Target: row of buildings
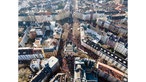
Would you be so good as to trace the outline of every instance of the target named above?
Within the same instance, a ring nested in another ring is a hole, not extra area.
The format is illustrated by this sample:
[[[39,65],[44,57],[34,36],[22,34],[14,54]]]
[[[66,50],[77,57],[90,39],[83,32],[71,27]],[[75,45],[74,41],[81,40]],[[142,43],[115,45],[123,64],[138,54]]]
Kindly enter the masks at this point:
[[[31,69],[34,70],[38,69],[38,71],[34,77],[31,77],[33,78],[29,81],[32,82],[44,82],[48,81],[50,75],[51,75],[56,71],[58,70],[59,66],[59,62],[57,58],[53,56],[48,59],[44,60],[42,60],[41,65],[39,64],[41,63],[38,63],[36,64],[33,60],[30,66]],[[42,69],[39,68],[41,67],[37,66],[40,65],[42,68]]]
[[[76,57],[74,63],[74,82],[98,82],[100,77],[101,77],[110,82],[125,82],[129,81],[127,79],[127,75],[126,75],[118,70],[112,67],[107,65],[100,62],[95,62],[94,60],[85,58],[83,59],[79,58],[81,57]]]
[[[80,33],[81,39],[80,38],[81,44],[81,45],[95,53],[97,55],[101,57],[101,58],[106,60],[115,66],[122,71],[126,73],[128,73],[127,68],[127,60],[126,60],[122,57],[106,49],[102,47],[100,47],[102,46],[98,44],[98,42],[93,41],[96,39],[93,39],[87,38],[85,31],[83,27],[79,27],[82,29],[80,29]],[[89,29],[88,27],[87,29]]]
[[[80,59],[80,57],[76,57],[74,63],[74,82],[98,82],[98,77],[95,73],[94,75],[93,71],[95,61],[94,60],[86,59]]]
[[[127,17],[125,9],[124,11],[123,9],[127,8],[126,7],[122,5],[122,6],[117,4],[113,1],[108,1],[108,2],[105,0],[100,0],[104,3],[98,3],[100,2],[99,0],[95,1],[94,0],[92,1],[85,0],[87,1],[79,1],[79,2],[78,6],[79,4],[78,10],[75,11],[74,14],[75,17],[83,20],[96,20],[97,17],[97,19],[101,18],[99,19],[109,20],[114,21],[112,20],[117,21],[118,19],[118,21],[126,17]]]
[[[111,24],[108,22],[103,21],[105,22],[103,22],[101,27],[105,29],[107,32],[103,32],[103,39],[101,39],[104,44],[109,44],[107,43],[108,37],[109,36],[112,38],[108,38],[112,40],[110,43],[113,43],[113,46],[110,47],[114,48],[114,50],[124,55],[125,56],[127,56],[128,50],[128,45],[127,40],[123,37],[127,37],[128,30],[127,27],[125,27],[118,25]],[[100,28],[100,24],[98,24],[99,26]]]
[[[41,58],[44,57],[49,57],[49,55],[47,54],[45,54],[44,53],[46,53],[46,52],[53,55],[57,55],[57,54],[60,44],[61,37],[62,33],[62,29],[61,25],[57,24],[59,23],[51,22],[47,22],[43,23],[42,27],[34,26],[27,27],[26,31],[24,31],[24,35],[23,35],[21,40],[19,41],[18,56],[19,58],[20,56],[19,60],[30,60],[34,57],[31,58],[31,56],[32,56],[36,53],[32,52],[36,50],[41,50],[41,53],[38,53],[38,55],[43,53],[44,54],[44,56],[43,54],[41,57]],[[21,59],[20,55],[21,57],[22,55],[24,56],[31,55],[26,58]]]
[[[38,0],[39,1],[35,1],[29,0],[31,1],[26,0],[28,1],[23,1],[23,3],[19,3],[19,15],[18,13],[19,19],[17,20],[22,21],[34,21],[40,23],[48,21],[51,21],[60,20],[70,16],[70,10],[66,9],[66,4],[67,5],[64,1],[66,0],[57,1],[59,0],[51,1],[53,0],[46,0],[42,1]],[[62,7],[63,8],[59,9],[59,4],[61,8]],[[27,4],[29,6],[26,6]],[[24,4],[25,6],[23,6]],[[64,7],[65,9],[63,9]]]
[[[36,49],[30,48],[25,48],[27,47],[23,48],[19,48],[18,51],[18,61],[24,61],[29,60],[29,61],[33,59],[43,59],[45,56],[44,52],[42,48],[34,48]]]
[[[128,49],[128,45],[127,40],[123,38],[116,35],[109,31],[105,32],[106,31],[100,31],[102,30],[93,27],[89,24],[83,24],[79,25],[81,26],[81,31],[83,28],[83,32],[80,32],[84,34],[84,31],[86,36],[87,36],[87,32],[89,34],[90,33],[98,34],[94,37],[96,37],[100,40],[98,42],[103,43],[101,44],[103,45],[107,45],[111,48],[125,57],[127,57]],[[88,32],[89,31],[87,30],[92,30],[92,32]],[[93,41],[96,43],[98,43],[94,41],[96,40]]]
[[[120,34],[124,36],[127,36],[128,30],[127,25],[127,21],[126,23],[127,19],[126,18],[118,22],[120,24],[116,24],[115,25],[116,21],[107,21],[100,19],[97,21],[97,24],[98,26],[111,31],[112,32],[116,34]]]
[[[111,82],[128,82],[127,75],[126,75],[118,70],[114,68],[100,62],[97,62],[96,68],[97,68],[94,72],[100,77],[102,77],[107,80]]]
[[[37,14],[39,15],[33,15],[35,14],[24,16],[20,15],[18,20],[21,21],[35,21],[39,23],[50,21],[61,20],[70,16],[70,11],[67,10],[63,10],[61,11],[57,13],[58,12],[54,13],[53,13],[50,15],[44,14],[46,15],[41,15]]]

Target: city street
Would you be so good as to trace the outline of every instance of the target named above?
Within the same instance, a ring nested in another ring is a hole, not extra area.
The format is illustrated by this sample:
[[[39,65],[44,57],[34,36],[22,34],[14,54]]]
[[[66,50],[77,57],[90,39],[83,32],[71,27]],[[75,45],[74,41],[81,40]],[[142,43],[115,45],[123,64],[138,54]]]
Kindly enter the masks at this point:
[[[124,75],[119,79],[114,75],[118,75],[119,71],[113,75],[112,76],[109,72],[105,72],[110,68],[104,69],[98,69],[104,67],[98,65],[99,62],[109,66],[110,67],[116,67],[112,69],[118,68],[122,72],[127,75],[128,68],[127,67],[127,61],[123,56],[125,57],[127,58],[128,47],[127,38],[117,38],[127,34],[127,27],[121,24],[126,24],[128,17],[127,19],[125,15],[118,13],[122,11],[127,8],[123,5],[119,7],[121,9],[115,9],[119,5],[116,3],[122,4],[124,3],[118,2],[114,3],[110,1],[104,0],[54,0],[56,1],[50,0],[38,0],[34,2],[33,0],[23,0],[19,4],[20,8],[19,13],[19,26],[20,30],[19,39],[20,37],[18,53],[19,69],[19,82],[25,82],[31,80],[31,82],[43,81],[47,78],[46,82],[50,81],[55,82],[60,80],[60,82],[80,82],[84,80],[84,78],[86,82],[96,80],[95,82],[97,82],[97,78],[99,79],[98,82],[109,82],[107,80],[114,82],[124,82],[123,79]],[[40,62],[33,62],[34,59],[40,59]],[[89,72],[93,75],[96,73],[95,77],[90,76]],[[44,59],[48,59],[44,65]],[[64,76],[60,75],[60,73],[66,74]],[[117,56],[117,53],[122,56]],[[26,63],[28,65],[22,65]],[[57,72],[58,74],[60,77],[57,76]],[[32,70],[38,70],[37,71]],[[89,67],[94,67],[92,68]],[[38,72],[39,69],[39,74]]]

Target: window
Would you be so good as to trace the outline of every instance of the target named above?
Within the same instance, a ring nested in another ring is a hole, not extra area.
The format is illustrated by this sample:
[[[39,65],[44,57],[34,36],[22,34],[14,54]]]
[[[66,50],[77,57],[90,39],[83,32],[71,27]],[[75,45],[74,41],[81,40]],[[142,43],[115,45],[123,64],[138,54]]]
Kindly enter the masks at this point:
[[[113,54],[110,55],[113,56]]]
[[[117,63],[114,65],[117,66],[119,64]]]
[[[124,64],[126,64],[126,61],[123,61]]]
[[[121,61],[121,59],[118,60]]]
[[[114,63],[114,60],[112,60],[112,63]]]
[[[25,50],[23,53],[24,54],[26,54]]]
[[[117,56],[115,56],[115,59],[117,59]]]

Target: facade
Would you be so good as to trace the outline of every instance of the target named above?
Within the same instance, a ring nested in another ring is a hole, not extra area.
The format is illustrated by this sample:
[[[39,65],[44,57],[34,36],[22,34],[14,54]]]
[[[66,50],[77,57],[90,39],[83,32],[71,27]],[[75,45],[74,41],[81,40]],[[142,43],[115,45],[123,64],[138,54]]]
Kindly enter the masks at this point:
[[[112,64],[122,71],[126,73],[127,73],[127,60],[124,59],[118,56],[110,51],[106,49],[105,49],[98,44],[94,42],[91,40],[85,38],[84,30],[81,26],[80,29],[81,27],[80,34],[82,37],[80,38],[81,44],[81,45],[95,53],[95,54],[99,56],[103,59],[104,59]]]
[[[70,11],[66,10],[62,10],[62,11],[58,13],[59,14],[55,16],[55,20],[61,20],[70,16]]]
[[[108,45],[112,48],[114,48],[116,43],[117,41],[118,43],[118,37],[116,35],[112,34],[109,36],[109,38],[106,43]]]
[[[52,72],[55,72],[58,68],[60,65],[59,66],[59,61],[56,57],[52,56],[48,59],[45,59],[41,61],[41,67],[44,68],[47,63],[52,70]]]
[[[102,33],[104,34],[101,36],[101,40],[105,45],[106,43],[109,38],[109,37],[106,33]]]
[[[40,63],[40,59],[33,59],[30,64],[30,67],[33,72],[38,72],[41,68]]]
[[[94,74],[92,69],[94,65],[95,61],[94,60],[86,59],[80,59],[80,57],[76,57],[75,59],[74,68],[74,82],[98,82],[98,77]]]
[[[42,22],[44,23],[40,24],[40,26],[31,26],[27,27],[26,31],[25,31],[21,41],[20,40],[19,47],[23,47],[38,48],[42,48],[44,52],[50,53],[56,55],[57,55],[58,50],[60,43],[61,36],[62,34],[62,30],[61,26],[57,23],[53,21],[52,22],[48,22],[49,21],[45,22]],[[47,55],[44,57],[48,57],[48,54],[44,54]],[[37,24],[39,25],[38,23]]]
[[[74,13],[74,17],[78,18],[82,20],[97,20],[98,22],[98,18],[99,19],[102,18],[100,19],[104,18],[104,13],[100,13],[91,11],[92,12],[88,11],[90,12],[81,12],[77,11]]]
[[[127,35],[128,30],[127,25],[127,13],[126,6],[127,0],[113,0],[115,1],[107,0],[48,0],[19,0],[19,12],[18,16],[19,24],[19,44],[18,53],[19,69],[23,68],[23,66],[25,71],[25,65],[29,66],[31,73],[27,75],[30,82],[90,82],[98,82],[99,77],[101,77],[105,80],[112,82],[127,82],[128,66],[127,68],[128,62],[127,56],[128,52]],[[20,76],[20,79],[24,80],[25,75]],[[104,63],[96,62],[96,61],[101,61]],[[58,72],[65,72],[63,73],[56,73]],[[65,40],[68,36],[69,39]],[[66,23],[70,23],[67,25],[66,27]],[[94,59],[88,59],[92,57]],[[76,56],[82,56],[80,57]]]
[[[105,21],[103,27],[107,28],[108,29],[110,25],[110,22],[109,21]]]
[[[33,15],[28,16],[30,15],[26,16],[19,16],[19,19],[17,20],[22,21],[38,21],[36,22],[41,23],[49,21],[61,20],[70,16],[70,11],[66,10],[64,10],[58,13],[49,15],[50,16],[46,15],[37,15],[31,16]]]
[[[76,12],[72,15],[75,17],[81,19],[83,19],[83,16],[81,12]]]
[[[104,20],[99,19],[98,21],[97,19],[97,25],[102,27],[104,23]]]
[[[126,54],[124,53],[128,50],[125,50],[125,46],[124,43],[116,43],[115,50],[123,54]]]
[[[29,38],[28,33],[29,35],[29,30],[32,28],[28,27],[27,28],[25,31],[21,41],[19,44],[20,47],[25,47],[25,45],[27,42]]]
[[[18,60],[21,61],[28,61],[34,59],[41,59],[45,57],[44,52],[42,48],[18,48]]]
[[[117,42],[114,48],[114,50],[124,55],[125,56],[127,56],[128,52],[128,50],[126,46],[127,45],[122,42]]]
[[[114,68],[102,63],[98,62],[97,63],[97,68],[96,66],[97,70],[96,73],[101,77],[105,78],[106,79],[111,82],[128,82],[127,77],[128,76],[124,75],[125,74],[119,71]]]
[[[74,54],[74,50],[73,43],[69,41],[67,41],[65,46],[64,47],[64,54],[69,55],[73,55]]]
[[[42,65],[42,69],[38,72],[37,73],[31,80],[30,82],[45,82],[50,75],[56,71],[59,67],[59,62],[57,58],[53,56],[48,59],[43,61],[42,60],[41,67]]]
[[[66,77],[68,76],[64,73],[58,73],[48,82],[59,82],[57,81],[63,82],[67,82]]]
[[[62,29],[58,23],[57,22],[57,27],[55,27],[56,22],[55,24],[55,22],[51,22],[51,24],[50,29],[51,29],[53,33],[52,34],[53,37],[51,39],[51,37],[45,40],[43,46],[44,52],[48,53],[44,55],[46,55],[46,57],[49,57],[49,54],[52,54],[57,55],[60,44],[60,40],[62,35]],[[47,34],[46,33],[46,35],[47,35]]]
[[[116,55],[117,54],[112,53],[109,51],[103,48],[97,44],[96,44],[90,40],[85,40],[84,38],[81,42],[81,45],[85,47],[93,52],[97,55],[101,57],[103,59],[104,59],[110,63],[115,66],[122,71],[126,73],[127,73],[127,61]]]
[[[95,31],[91,29],[87,28],[85,31],[85,35],[89,38],[91,39],[96,43],[98,43],[101,39],[101,35],[100,35]]]

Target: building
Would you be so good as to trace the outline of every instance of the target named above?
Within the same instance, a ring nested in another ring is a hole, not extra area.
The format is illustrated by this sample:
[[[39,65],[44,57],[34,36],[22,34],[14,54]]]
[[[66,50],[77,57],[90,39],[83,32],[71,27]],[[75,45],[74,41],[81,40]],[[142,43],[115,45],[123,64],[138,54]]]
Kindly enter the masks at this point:
[[[47,78],[47,76],[49,76],[52,72],[52,71],[48,64],[45,64],[47,65],[38,72],[37,73],[30,81],[31,82],[45,82]]]
[[[105,20],[98,19],[97,21],[97,25],[101,27],[103,27],[104,21]]]
[[[106,43],[108,45],[112,48],[114,48],[116,43],[116,41],[117,43],[119,38],[115,35],[113,34],[112,33],[109,37],[109,38]]]
[[[56,55],[57,55],[60,43],[60,41],[62,33],[62,29],[58,23],[52,22],[51,23],[50,29],[52,30],[48,30],[48,33],[47,30],[45,35],[47,35],[44,37],[47,37],[43,42],[42,46],[44,50],[44,52],[48,53],[44,55],[46,55],[46,57],[49,57],[49,54]],[[47,34],[50,33],[52,34]]]
[[[69,55],[73,55],[74,54],[74,50],[73,43],[71,41],[67,41],[65,46],[64,47],[64,54]]]
[[[95,43],[90,40],[85,40],[84,38],[81,42],[81,45],[85,47],[95,53],[95,54],[99,56],[103,59],[104,59],[110,63],[115,66],[122,71],[126,73],[127,73],[127,60],[126,60],[119,56],[115,54],[110,51],[105,49],[99,45]]]
[[[89,39],[90,39],[96,43],[98,43],[101,39],[102,36],[97,33],[96,31],[92,30],[93,26],[92,28],[89,24],[82,24],[80,25],[81,27],[80,26],[81,30],[80,32],[83,33],[83,36]],[[82,35],[81,34],[81,36],[82,36]]]
[[[101,40],[103,44],[107,44],[106,43],[109,38],[110,37],[106,34],[108,33],[102,32],[103,33],[101,37]]]
[[[97,21],[97,25],[100,27],[102,27],[111,32],[117,35],[120,34],[123,36],[127,36],[128,30],[127,25],[125,24],[114,24],[113,22],[107,21],[105,21],[100,19]],[[125,23],[126,23],[126,22],[125,21]]]
[[[59,61],[56,57],[52,56],[48,59],[43,59],[41,62],[41,67],[44,68],[47,63],[52,70],[52,72],[56,72],[54,71],[57,70],[59,66]]]
[[[100,13],[91,11],[81,12],[77,11],[75,12],[74,13],[74,17],[78,18],[82,20],[97,20],[98,21],[100,19],[105,19],[104,13]]]
[[[92,42],[98,43],[101,39],[101,35],[100,35],[95,31],[88,28],[85,30],[85,35],[90,39],[94,41]]]
[[[81,44],[81,45],[95,53],[96,55],[102,57],[100,58],[104,59],[116,67],[122,71],[126,73],[128,73],[127,70],[128,70],[127,67],[127,60],[126,60],[122,57],[121,57],[116,54],[115,54],[112,52],[102,47],[98,44],[87,38],[86,38],[83,27],[79,27],[81,28],[80,32],[80,36],[83,36],[80,38]]]
[[[74,68],[74,82],[98,82],[98,78],[93,72],[92,68],[94,68],[94,65],[95,61],[94,60],[86,59],[80,59],[80,57],[76,57],[75,59]]]
[[[128,32],[128,29],[126,24],[118,24],[120,25],[116,25],[114,26],[119,27],[118,32],[118,33],[124,35],[122,36],[127,36]]]
[[[108,29],[111,23],[109,21],[105,21],[103,27]]]
[[[67,78],[66,80],[67,75],[64,73],[58,73],[48,82],[67,82]]]
[[[28,27],[24,33],[24,34],[21,41],[20,40],[19,47],[23,47],[38,48],[42,48],[45,53],[45,57],[49,57],[49,54],[57,55],[58,50],[60,43],[61,36],[62,34],[62,30],[61,25],[60,25],[54,21],[51,22],[47,21],[48,22],[39,23],[35,23],[36,25]]]
[[[59,67],[59,62],[57,58],[53,56],[48,59],[46,60],[43,60],[41,64],[42,68],[38,73],[37,71],[37,74],[32,78],[30,82],[45,82],[50,75],[56,71]]]
[[[37,33],[36,29],[34,29],[32,28],[29,33],[29,38],[34,39],[35,39],[38,34]]]
[[[43,59],[45,57],[44,52],[42,48],[30,48],[24,47],[26,48],[18,48],[18,59],[19,63],[23,63],[23,61],[29,61],[33,59]]]
[[[21,37],[22,37],[24,33],[24,29],[25,28],[22,27],[18,28],[18,36]]]
[[[128,0],[121,0],[121,4],[126,6],[127,8],[128,4]]]
[[[125,14],[120,14],[122,15],[117,15],[107,16],[107,20],[115,24],[122,24],[125,17]]]
[[[19,44],[20,47],[25,47],[25,45],[27,42],[29,38],[28,33],[29,35],[29,30],[32,28],[28,27],[27,28],[25,31],[21,41]]]
[[[30,67],[33,72],[37,72],[41,69],[40,62],[42,60],[38,59],[33,59],[30,64]]]
[[[127,57],[128,51],[128,47],[127,46],[128,44],[126,40],[121,38],[120,38],[118,42],[116,44],[114,48],[114,50],[120,53],[126,57]]]
[[[97,70],[95,72],[100,76],[98,77],[102,77],[107,80],[111,82],[128,82],[127,77],[128,79],[127,75],[126,75],[120,71],[112,67],[102,63],[98,62],[97,63],[97,68],[96,66]]]
[[[82,13],[77,11],[75,12],[74,12],[73,16],[75,17],[83,20],[83,18],[84,18]]]
[[[58,13],[59,14],[55,16],[55,20],[61,20],[66,18],[70,16],[70,11],[68,10],[62,10],[62,11]]]

